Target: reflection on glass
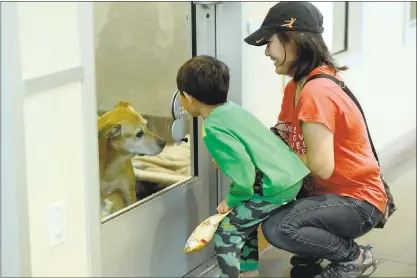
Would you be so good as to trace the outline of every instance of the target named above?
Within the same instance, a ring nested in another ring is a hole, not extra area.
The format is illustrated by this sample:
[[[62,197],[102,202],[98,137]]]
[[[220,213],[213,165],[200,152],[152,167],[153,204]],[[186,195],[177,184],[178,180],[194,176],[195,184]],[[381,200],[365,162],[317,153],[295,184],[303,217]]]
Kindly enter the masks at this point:
[[[139,201],[174,184],[189,179],[192,173],[190,142],[179,145],[174,144],[171,135],[171,125],[173,121],[171,113],[171,100],[176,88],[176,74],[179,67],[190,58],[190,49],[191,41],[188,17],[190,2],[94,2],[94,10],[97,106],[99,116],[113,109],[121,101],[127,101],[135,111],[128,124],[119,130],[114,122],[121,121],[126,110],[118,108],[112,112],[115,116],[99,119],[100,173],[103,216],[116,212],[130,203],[125,196],[134,195],[134,201]],[[122,152],[113,149],[120,149],[121,144],[136,154],[124,154],[133,165],[134,179],[133,184],[126,184],[127,179],[122,175],[129,176],[129,167],[114,166],[118,156],[123,157]],[[148,134],[148,150],[152,149],[149,144],[162,145],[161,140],[166,141],[166,145],[158,155],[143,151],[142,140]],[[189,139],[190,122],[185,130]],[[119,145],[117,139],[123,139]],[[154,133],[156,137],[149,135]]]
[[[411,2],[410,5],[410,20],[416,20],[416,8],[417,10],[416,2]]]
[[[348,2],[333,2],[333,27],[332,38],[333,36],[332,44],[330,47],[331,53],[334,54],[340,53],[347,50],[347,37],[346,35],[348,30],[347,29],[346,23],[348,7]]]

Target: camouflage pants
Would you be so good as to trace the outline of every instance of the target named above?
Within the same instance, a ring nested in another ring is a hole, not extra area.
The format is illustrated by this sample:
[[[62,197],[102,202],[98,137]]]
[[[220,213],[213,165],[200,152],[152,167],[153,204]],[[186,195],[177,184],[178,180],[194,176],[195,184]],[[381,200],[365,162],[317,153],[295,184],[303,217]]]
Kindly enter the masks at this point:
[[[239,277],[241,271],[257,270],[259,261],[258,242],[258,236],[257,229],[262,222],[271,215],[274,210],[282,205],[276,204],[254,199],[247,201],[235,208],[223,219],[218,228],[214,237],[215,250],[219,267],[222,272],[221,277]]]

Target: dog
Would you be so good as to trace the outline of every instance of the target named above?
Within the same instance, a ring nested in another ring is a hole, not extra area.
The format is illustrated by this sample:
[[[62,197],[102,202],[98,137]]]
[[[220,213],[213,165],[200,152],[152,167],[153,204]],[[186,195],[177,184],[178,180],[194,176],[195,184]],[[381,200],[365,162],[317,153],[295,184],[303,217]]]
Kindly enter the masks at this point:
[[[104,199],[109,199],[114,202],[117,197],[117,193],[121,195],[122,203],[115,206],[113,212],[130,205],[136,202],[136,181],[133,167],[131,159],[135,156],[142,156],[146,155],[153,156],[157,155],[163,151],[166,145],[166,141],[150,131],[147,127],[147,122],[133,107],[128,101],[120,101],[114,108],[98,118],[99,163],[100,177],[100,192],[102,203]]]

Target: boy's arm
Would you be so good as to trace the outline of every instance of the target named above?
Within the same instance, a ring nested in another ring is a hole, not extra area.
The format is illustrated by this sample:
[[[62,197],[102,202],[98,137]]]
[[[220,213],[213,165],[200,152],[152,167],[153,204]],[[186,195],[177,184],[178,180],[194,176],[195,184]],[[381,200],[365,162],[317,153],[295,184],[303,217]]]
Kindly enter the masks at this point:
[[[231,208],[239,205],[242,201],[250,199],[253,195],[253,187],[255,180],[255,168],[244,146],[235,138],[231,135],[223,131],[211,128],[205,130],[206,134],[204,141],[210,153],[220,169],[225,175],[232,179],[232,184],[230,185],[229,192],[225,200],[226,204]]]

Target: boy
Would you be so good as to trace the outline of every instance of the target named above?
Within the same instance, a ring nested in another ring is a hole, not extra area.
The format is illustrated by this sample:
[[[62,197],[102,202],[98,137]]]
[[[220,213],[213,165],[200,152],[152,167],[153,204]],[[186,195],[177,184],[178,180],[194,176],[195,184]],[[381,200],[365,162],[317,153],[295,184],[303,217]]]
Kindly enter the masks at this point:
[[[180,92],[180,101],[185,110],[195,117],[202,116],[204,120],[202,135],[203,140],[219,169],[232,180],[227,197],[217,208],[218,213],[224,213],[232,210],[219,226],[214,237],[215,249],[219,267],[222,272],[221,277],[252,277],[258,275],[258,248],[257,229],[261,222],[270,216],[274,210],[286,203],[294,200],[301,187],[303,178],[308,175],[309,171],[295,153],[249,112],[231,101],[227,101],[229,85],[229,71],[227,65],[213,57],[203,55],[192,58],[182,65],[178,72],[177,79],[177,85]]]

